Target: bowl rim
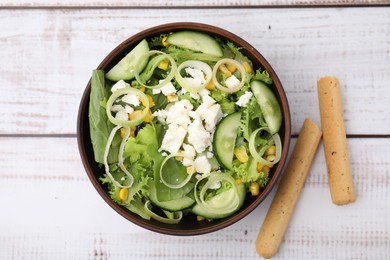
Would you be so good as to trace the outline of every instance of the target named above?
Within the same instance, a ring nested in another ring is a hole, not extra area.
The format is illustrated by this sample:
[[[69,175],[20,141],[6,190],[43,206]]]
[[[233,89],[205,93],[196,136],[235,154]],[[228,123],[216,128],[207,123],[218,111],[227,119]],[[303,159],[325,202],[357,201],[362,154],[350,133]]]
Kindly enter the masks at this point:
[[[185,230],[172,229],[167,226],[155,226],[153,221],[146,221],[128,210],[125,209],[113,201],[101,185],[99,181],[95,176],[88,159],[87,151],[85,148],[85,133],[84,131],[85,121],[89,119],[87,114],[91,87],[91,80],[89,80],[82,96],[77,117],[77,140],[80,156],[85,170],[91,182],[98,193],[108,205],[123,217],[133,223],[148,230],[167,235],[186,236],[200,235],[209,233],[223,229],[237,222],[246,216],[259,206],[262,201],[267,197],[282,175],[287,159],[290,144],[291,134],[291,118],[288,100],[281,82],[278,77],[275,71],[261,53],[256,50],[252,45],[240,37],[224,29],[209,24],[190,22],[173,22],[159,25],[145,29],[129,37],[112,50],[102,61],[96,69],[102,69],[113,65],[113,57],[124,51],[142,40],[162,33],[181,30],[191,30],[200,31],[230,41],[238,45],[251,54],[251,61],[254,57],[259,63],[271,76],[273,80],[273,91],[277,93],[277,97],[281,105],[283,115],[284,135],[282,139],[283,148],[281,158],[272,177],[260,195],[250,204],[246,208],[241,209],[230,217],[215,221],[215,224],[197,229]]]

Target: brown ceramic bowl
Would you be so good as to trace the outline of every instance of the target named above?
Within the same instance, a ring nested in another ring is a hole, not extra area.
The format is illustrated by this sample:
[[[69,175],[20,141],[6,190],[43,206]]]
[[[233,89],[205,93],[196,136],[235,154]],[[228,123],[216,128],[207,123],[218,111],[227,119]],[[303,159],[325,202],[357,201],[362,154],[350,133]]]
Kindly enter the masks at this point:
[[[282,108],[283,117],[283,121],[280,133],[283,146],[283,151],[280,161],[271,171],[271,177],[269,182],[257,197],[247,196],[241,209],[233,215],[223,219],[211,221],[197,221],[195,217],[191,214],[185,217],[179,224],[171,225],[158,222],[154,220],[145,220],[133,213],[113,202],[107,193],[106,187],[99,182],[99,177],[103,175],[104,169],[99,167],[94,160],[93,152],[89,132],[88,109],[90,90],[90,82],[88,82],[81,101],[78,114],[77,131],[78,145],[82,161],[88,176],[97,191],[104,200],[108,204],[117,212],[125,218],[138,225],[149,230],[165,234],[185,236],[204,234],[222,229],[240,220],[251,212],[265,199],[277,182],[278,178],[282,175],[282,169],[285,164],[289,148],[291,127],[289,107],[287,99],[280,80],[271,66],[261,54],[257,50],[244,40],[228,31],[220,28],[204,24],[183,22],[179,23],[164,24],[142,31],[130,37],[114,49],[100,64],[97,68],[107,71],[111,68],[134,47],[138,43],[145,38],[150,38],[164,33],[168,33],[185,29],[203,32],[219,38],[225,41],[229,41],[233,43],[237,46],[243,47],[242,52],[253,61],[254,69],[261,68],[267,70],[273,79],[273,90],[279,101]]]

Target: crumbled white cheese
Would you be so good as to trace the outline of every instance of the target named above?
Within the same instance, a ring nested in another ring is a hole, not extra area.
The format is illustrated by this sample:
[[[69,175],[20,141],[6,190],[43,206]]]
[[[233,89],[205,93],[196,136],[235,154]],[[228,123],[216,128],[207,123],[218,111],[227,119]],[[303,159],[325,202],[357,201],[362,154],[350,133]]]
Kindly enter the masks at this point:
[[[124,108],[127,113],[130,114],[134,112],[134,108],[128,105],[125,105],[125,108]]]
[[[226,87],[232,89],[230,88],[234,88],[236,87],[240,84],[240,80],[239,80],[234,76],[236,75],[232,75],[225,80]]]
[[[121,110],[119,111],[115,114],[115,118],[117,119],[124,120],[128,120],[128,115],[125,110]]]
[[[192,144],[198,154],[206,150],[211,144],[211,133],[205,130],[199,117],[195,118],[193,122],[188,126],[188,136],[187,138],[189,143]]]
[[[193,160],[196,155],[196,152],[193,146],[185,143],[184,142],[182,146],[183,150],[183,154],[185,155],[183,159],[182,164],[185,166],[189,166],[193,164]]]
[[[122,105],[117,104],[115,105],[114,105],[111,107],[111,111],[114,112],[118,112],[125,109]]]
[[[173,123],[176,124],[183,126],[184,128],[188,128],[187,127],[191,122],[190,118],[188,114],[193,108],[193,106],[188,100],[184,99],[174,103],[166,112],[166,123],[169,124]]]
[[[140,101],[138,96],[135,94],[133,93],[129,93],[127,94],[122,97],[122,101],[126,103],[131,105],[136,106],[140,105]]]
[[[205,120],[205,126],[206,130],[210,131],[210,132],[214,130],[216,126],[217,123],[222,119],[223,115],[222,111],[219,104],[215,104],[208,108],[207,113],[204,120]]]
[[[252,92],[246,91],[242,96],[241,95],[239,99],[236,103],[238,106],[243,107],[247,107],[247,105],[252,97],[253,96]]]
[[[121,89],[126,87],[130,87],[130,85],[123,80],[120,80],[114,84],[111,88],[111,92],[115,92],[116,90]]]
[[[152,115],[155,117],[157,117],[157,118],[161,123],[165,123],[166,116],[167,118],[166,111],[164,110],[159,110],[155,111]]]
[[[199,173],[206,174],[210,173],[211,169],[211,165],[206,156],[204,155],[200,155],[202,156],[199,156],[195,159],[194,164],[196,171],[197,172]]]
[[[162,144],[160,149],[163,150],[167,151],[171,153],[177,153],[181,146],[187,133],[187,132],[183,127],[176,124],[170,124],[166,132],[162,141]]]
[[[200,86],[205,84],[206,82],[205,76],[202,70],[190,67],[186,67],[188,68],[185,68],[185,72],[191,77],[184,77],[183,79],[189,84],[196,86]]]
[[[169,95],[177,92],[176,89],[172,83],[173,82],[168,82],[167,84],[160,88],[153,89],[152,92],[154,95],[158,94],[162,92],[165,96],[167,96]],[[159,83],[161,83],[165,80],[160,80]]]

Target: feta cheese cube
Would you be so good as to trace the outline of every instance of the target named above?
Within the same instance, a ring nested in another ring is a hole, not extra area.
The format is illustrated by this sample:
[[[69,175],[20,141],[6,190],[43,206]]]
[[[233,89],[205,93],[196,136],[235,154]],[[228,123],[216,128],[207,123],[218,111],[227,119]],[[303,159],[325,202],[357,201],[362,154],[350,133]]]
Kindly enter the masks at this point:
[[[117,104],[115,105],[114,105],[111,107],[111,111],[114,112],[118,112],[125,109],[122,105]]]
[[[119,111],[115,114],[115,118],[117,119],[124,120],[128,120],[128,115],[124,109]]]
[[[227,88],[234,88],[236,87],[240,84],[240,80],[236,79],[238,78],[234,76],[236,75],[232,75],[225,80],[225,84]]]
[[[246,91],[242,96],[241,95],[239,99],[236,103],[238,106],[243,107],[247,107],[247,105],[252,97],[253,96],[252,92]]]
[[[136,94],[132,93],[129,93],[127,94],[122,97],[122,101],[126,103],[134,106],[138,106],[140,105],[140,101],[138,96]]]
[[[130,87],[130,85],[123,80],[120,80],[114,84],[111,88],[111,92],[115,92],[116,90],[121,89],[126,87]]]
[[[204,151],[210,146],[211,146],[211,136],[210,132],[206,131],[203,126],[201,121],[200,118],[196,118],[188,127],[188,137],[187,139],[189,143],[190,144],[194,147],[197,153],[200,153]]]
[[[196,152],[193,146],[185,143],[184,142],[182,146],[183,150],[183,154],[186,156],[183,159],[182,164],[185,166],[191,166],[193,164],[193,160],[196,155]]]
[[[180,148],[182,144],[187,133],[187,132],[183,127],[176,124],[170,124],[166,132],[162,141],[162,144],[160,149],[163,150],[167,151],[171,153],[177,153]]]
[[[206,130],[211,131],[209,132],[213,131],[216,126],[216,124],[220,121],[223,116],[223,113],[221,109],[219,104],[215,104],[208,108],[207,113],[204,120],[205,120],[205,126]]]
[[[196,86],[200,86],[205,84],[206,82],[205,76],[202,70],[190,67],[186,67],[188,68],[185,68],[185,72],[191,77],[184,77],[184,80],[189,84]]]
[[[211,165],[209,161],[205,155],[201,155],[196,158],[194,162],[194,165],[196,172],[204,174],[206,174],[210,173],[211,169]]]
[[[167,115],[166,116],[166,111],[164,110],[159,110],[155,111],[152,115],[155,117],[157,117],[157,118],[160,122],[165,124],[165,120]]]
[[[185,129],[191,122],[191,120],[188,114],[193,108],[193,105],[187,100],[183,99],[175,103],[170,107],[169,108],[166,113],[166,123],[170,124],[172,123],[180,125],[184,127]]]

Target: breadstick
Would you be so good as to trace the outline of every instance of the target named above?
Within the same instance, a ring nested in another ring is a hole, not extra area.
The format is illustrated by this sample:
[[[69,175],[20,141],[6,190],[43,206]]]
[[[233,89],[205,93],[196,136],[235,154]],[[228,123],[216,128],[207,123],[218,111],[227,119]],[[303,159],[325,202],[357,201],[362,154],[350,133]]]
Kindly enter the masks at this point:
[[[265,258],[271,258],[277,251],[285,233],[308,172],[320,141],[322,133],[315,123],[309,119],[305,119],[298,138],[290,159],[279,185],[278,189],[274,198],[258,235],[256,243],[256,249],[259,254]]]
[[[356,200],[356,197],[349,162],[347,148],[346,134],[345,130],[341,97],[341,93],[338,79],[334,77],[323,77],[318,82],[318,93],[321,118],[321,124],[323,131],[323,139],[328,178],[331,196],[333,203],[339,205],[347,204]]]

